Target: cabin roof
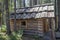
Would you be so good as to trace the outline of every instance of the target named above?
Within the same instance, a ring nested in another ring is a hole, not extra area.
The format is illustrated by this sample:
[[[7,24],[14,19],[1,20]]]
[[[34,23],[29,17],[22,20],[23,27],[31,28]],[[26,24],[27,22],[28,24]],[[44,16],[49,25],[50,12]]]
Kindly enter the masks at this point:
[[[46,5],[48,4],[43,4],[43,5],[31,7],[22,8],[16,9],[16,19],[25,19],[36,18],[49,17],[55,17],[54,14],[54,5],[52,4]],[[11,14],[10,18],[13,19],[14,19],[14,13],[11,13]]]
[[[38,12],[45,11],[49,11],[54,10],[54,5],[50,4],[51,5],[43,5],[31,7],[28,7],[16,9],[16,13],[20,13],[27,12]]]

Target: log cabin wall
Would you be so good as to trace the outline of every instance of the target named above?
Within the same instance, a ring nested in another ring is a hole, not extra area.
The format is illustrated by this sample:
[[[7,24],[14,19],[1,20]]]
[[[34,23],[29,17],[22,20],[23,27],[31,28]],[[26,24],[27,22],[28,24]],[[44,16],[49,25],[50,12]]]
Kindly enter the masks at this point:
[[[40,18],[38,19],[29,19],[23,20],[17,19],[16,22],[17,30],[20,29],[25,29],[29,30],[27,29],[32,30],[39,30],[44,29],[45,31],[45,32],[49,30],[49,27],[50,29],[52,25],[53,26],[55,31],[55,19],[53,18],[49,18],[51,19],[46,18],[42,19],[44,18]],[[11,19],[10,22],[11,29],[13,32],[14,28],[14,19]]]
[[[25,30],[23,29],[30,30],[38,30],[43,31],[43,19],[29,19],[25,20],[16,20],[17,31],[18,29],[22,29]],[[14,20],[10,20],[11,30],[12,32],[14,29]],[[24,22],[26,22],[25,26],[23,28],[22,22],[26,21]]]
[[[33,30],[41,32],[39,33],[48,32],[50,28],[50,23],[51,25],[50,21],[53,23],[52,26],[55,28],[54,24],[55,26],[54,19],[51,20],[46,18],[42,19],[44,18],[39,18],[41,19],[32,19],[20,20],[21,19],[16,20],[16,24],[17,28],[16,27],[17,30],[21,29],[26,30]],[[12,19],[11,21],[10,19],[11,31],[14,31],[14,20]],[[26,22],[23,24],[21,23]]]
[[[10,21],[10,27],[12,32],[14,28],[14,23],[13,22],[15,21],[11,20]]]
[[[10,20],[10,25],[11,31],[14,31],[14,19]],[[17,28],[16,29],[18,30],[20,26],[20,20],[17,20],[16,23]]]
[[[47,18],[41,18],[37,19],[27,19],[23,20],[17,19],[16,21],[16,25],[17,29],[16,27],[17,30],[22,29],[23,31],[27,31],[23,33],[25,34],[36,35],[36,34],[40,36],[44,36],[42,35],[46,32],[49,32],[49,29],[51,29],[51,26],[54,31],[55,29],[54,30],[55,26],[55,22],[54,18],[49,19]],[[14,31],[14,20],[12,18],[10,21],[11,29],[11,31]],[[50,24],[50,22],[51,22],[51,23]],[[26,24],[25,25],[25,23],[26,23]]]
[[[27,24],[28,22],[27,26],[27,30],[30,30],[34,32],[34,30],[36,34],[37,33],[43,34],[43,20],[41,19],[34,19],[30,20],[27,20]]]

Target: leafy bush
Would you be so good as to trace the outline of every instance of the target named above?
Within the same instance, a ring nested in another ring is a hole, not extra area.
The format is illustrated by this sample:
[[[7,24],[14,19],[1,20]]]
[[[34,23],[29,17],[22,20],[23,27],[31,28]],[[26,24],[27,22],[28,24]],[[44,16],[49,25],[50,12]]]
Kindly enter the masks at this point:
[[[6,40],[6,36],[5,36],[1,34],[0,35],[0,40]]]
[[[1,29],[3,30],[0,31],[5,32],[6,32],[6,25],[2,25]]]
[[[20,30],[16,32],[12,32],[12,34],[10,35],[4,34],[0,34],[0,40],[21,40],[22,39],[23,31],[24,30]]]
[[[20,40],[21,39],[23,34],[23,30],[19,30],[16,32],[12,32],[13,36],[13,38],[18,39],[16,40]]]
[[[0,35],[0,40],[21,40],[23,34],[23,30],[19,30],[16,32],[12,32],[12,34],[10,35],[5,34],[6,30],[6,25],[2,25],[2,27],[0,29],[1,30]]]

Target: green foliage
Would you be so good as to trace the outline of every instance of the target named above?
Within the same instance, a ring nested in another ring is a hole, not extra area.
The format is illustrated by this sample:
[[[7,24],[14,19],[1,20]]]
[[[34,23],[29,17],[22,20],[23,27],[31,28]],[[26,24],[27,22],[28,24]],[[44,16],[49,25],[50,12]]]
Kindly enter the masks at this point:
[[[5,40],[5,37],[0,34],[0,40]]]
[[[53,3],[52,0],[41,0],[42,2],[41,1],[42,4],[47,3]]]
[[[23,30],[19,30],[16,32],[12,32],[13,36],[16,36],[14,37],[18,40],[20,40],[23,34]]]
[[[0,33],[0,40],[22,40],[23,30],[19,30],[16,32],[12,32],[12,34],[10,35],[5,34],[6,32],[6,25],[2,25],[2,29]]]
[[[6,25],[2,25],[1,30],[2,32],[6,32]]]
[[[8,7],[9,5],[9,12],[14,12],[14,0],[10,0],[9,3]]]
[[[45,0],[44,3],[51,3],[51,0]]]
[[[12,34],[11,35],[3,34],[5,33],[2,34],[1,32],[0,36],[0,40],[22,40],[23,30],[20,30],[16,32],[12,32]]]

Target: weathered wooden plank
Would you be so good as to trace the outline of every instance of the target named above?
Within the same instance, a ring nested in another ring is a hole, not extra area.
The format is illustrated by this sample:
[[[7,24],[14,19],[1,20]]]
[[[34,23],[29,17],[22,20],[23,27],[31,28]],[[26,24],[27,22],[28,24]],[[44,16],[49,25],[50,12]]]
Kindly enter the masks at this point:
[[[32,35],[36,35],[43,36],[43,32],[38,31],[40,32],[37,31],[29,30],[30,31],[26,30],[25,29],[24,34]]]

